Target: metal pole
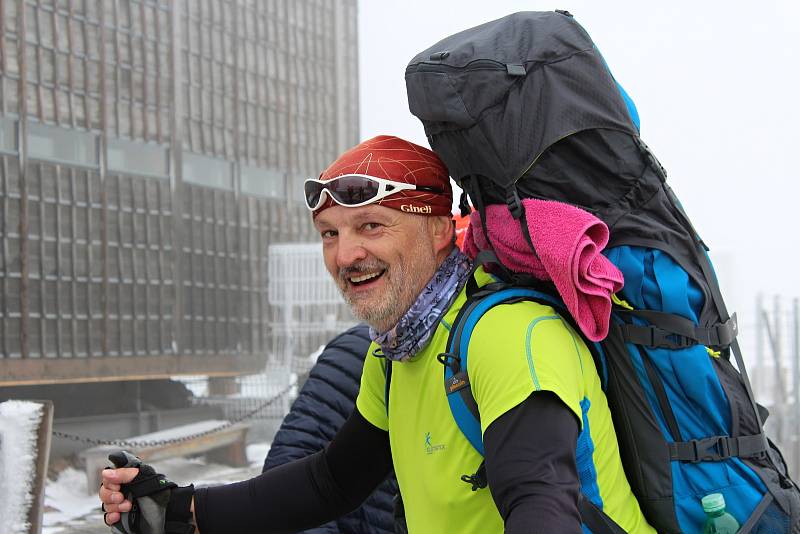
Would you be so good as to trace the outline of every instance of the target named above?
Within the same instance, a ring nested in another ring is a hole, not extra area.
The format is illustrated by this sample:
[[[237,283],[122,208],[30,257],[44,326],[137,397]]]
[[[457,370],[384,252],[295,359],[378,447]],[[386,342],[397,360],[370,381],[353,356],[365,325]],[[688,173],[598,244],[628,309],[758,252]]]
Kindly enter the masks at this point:
[[[775,378],[775,396],[773,406],[776,416],[776,437],[779,443],[784,444],[784,420],[786,412],[785,407],[786,399],[786,389],[784,381],[782,366],[781,321],[781,305],[780,296],[776,294],[773,304],[773,319],[771,323],[766,316],[766,310],[765,315],[767,329],[767,333],[769,337],[773,358]]]
[[[790,467],[790,472],[796,481],[800,470],[800,430],[800,299],[794,297],[792,309],[793,349],[792,362],[793,384],[793,415],[791,429],[793,444],[794,456],[792,465]]]
[[[26,50],[27,46],[26,37],[26,6],[24,0],[18,0],[16,8],[17,20],[17,56],[19,68],[18,126],[17,130],[18,140],[20,202],[19,218],[20,276],[20,348],[21,358],[25,359],[29,356],[28,335],[29,310],[28,299],[29,266],[28,249],[28,199],[27,176],[28,172],[27,135],[28,128],[27,121],[27,69]]]
[[[107,178],[108,156],[108,97],[106,87],[106,71],[107,67],[106,48],[106,11],[102,2],[98,4],[100,24],[99,39],[100,63],[99,67],[101,132],[99,138],[99,168],[101,215],[100,227],[101,249],[101,268],[102,284],[101,295],[102,327],[101,352],[102,356],[108,356],[110,351],[109,336],[110,327],[109,306],[109,263],[108,254],[109,250],[108,237],[108,189]],[[118,209],[122,208],[118,204]]]
[[[787,401],[785,378],[783,370],[783,360],[782,347],[783,349],[782,337],[783,325],[781,320],[782,314],[782,304],[780,295],[775,295],[774,299],[773,320],[774,335],[773,342],[773,353],[774,357],[777,387],[780,397],[777,401],[784,407]]]
[[[764,364],[765,360],[764,347],[764,319],[763,296],[760,292],[756,297],[756,320],[755,324],[756,336],[756,345],[755,349],[756,361],[756,367],[755,380],[753,386],[757,397],[761,396],[764,389]]]
[[[171,4],[170,16],[172,41],[170,51],[171,79],[172,83],[171,92],[172,105],[170,109],[171,136],[170,143],[170,180],[172,200],[173,229],[174,233],[172,243],[174,258],[173,274],[174,294],[173,341],[171,345],[176,356],[182,353],[181,330],[183,319],[183,284],[182,280],[183,236],[183,223],[182,219],[183,205],[182,199],[183,189],[182,156],[183,142],[182,53],[181,8],[182,0],[174,0]]]

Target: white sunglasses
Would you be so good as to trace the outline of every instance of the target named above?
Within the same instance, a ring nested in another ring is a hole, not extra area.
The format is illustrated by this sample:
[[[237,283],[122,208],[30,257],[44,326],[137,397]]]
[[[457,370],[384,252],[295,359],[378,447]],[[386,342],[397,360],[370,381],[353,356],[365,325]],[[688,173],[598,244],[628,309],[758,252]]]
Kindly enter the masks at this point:
[[[362,174],[347,174],[329,180],[307,179],[304,183],[304,192],[306,204],[309,210],[314,211],[322,205],[326,195],[339,205],[347,207],[358,207],[370,204],[403,190],[416,190],[441,194],[442,190],[434,187],[422,186],[389,180]]]

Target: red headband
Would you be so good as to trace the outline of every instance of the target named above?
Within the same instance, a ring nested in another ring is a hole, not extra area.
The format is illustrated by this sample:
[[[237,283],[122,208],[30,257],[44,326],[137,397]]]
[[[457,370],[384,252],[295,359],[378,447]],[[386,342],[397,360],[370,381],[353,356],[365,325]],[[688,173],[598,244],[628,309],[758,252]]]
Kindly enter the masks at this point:
[[[320,175],[320,180],[330,180],[339,176],[350,174],[362,174],[394,181],[437,188],[443,193],[426,192],[411,190],[403,190],[377,201],[376,204],[406,212],[425,215],[450,215],[452,208],[452,192],[447,169],[439,157],[431,150],[394,136],[377,136],[362,143],[345,152]],[[326,208],[336,205],[329,197],[325,203],[314,212],[314,217]]]

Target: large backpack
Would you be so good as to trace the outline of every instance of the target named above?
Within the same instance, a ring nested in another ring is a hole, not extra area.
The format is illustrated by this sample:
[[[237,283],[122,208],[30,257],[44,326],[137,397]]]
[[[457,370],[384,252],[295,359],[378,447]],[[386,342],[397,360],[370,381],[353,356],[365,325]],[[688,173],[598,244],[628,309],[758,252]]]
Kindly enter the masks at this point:
[[[736,320],[726,309],[706,248],[667,183],[664,169],[640,139],[635,105],[615,80],[587,32],[566,12],[521,12],[450,36],[416,56],[405,70],[410,110],[423,122],[429,142],[482,215],[487,204],[505,204],[528,232],[520,198],[539,198],[569,203],[591,212],[607,224],[611,234],[606,256],[622,271],[626,284],[616,299],[609,336],[598,344],[589,343],[603,379],[627,477],[649,523],[661,533],[700,532],[704,519],[700,498],[711,493],[723,493],[728,509],[742,525],[740,532],[800,533],[800,491],[790,479],[783,458],[763,432],[764,409],[755,402],[738,345]],[[522,287],[519,276],[503,270],[504,282],[480,291],[474,289],[451,333],[444,372],[445,386],[456,422],[477,450],[482,451],[478,412],[469,388],[452,386],[468,382],[468,346],[472,325],[492,306],[511,298],[529,298],[549,303],[567,315],[558,297],[546,288]],[[584,524],[596,534],[616,531],[604,521],[586,517],[594,511],[581,504]],[[479,488],[481,471],[465,478]],[[478,259],[498,264],[497,258],[490,254]]]

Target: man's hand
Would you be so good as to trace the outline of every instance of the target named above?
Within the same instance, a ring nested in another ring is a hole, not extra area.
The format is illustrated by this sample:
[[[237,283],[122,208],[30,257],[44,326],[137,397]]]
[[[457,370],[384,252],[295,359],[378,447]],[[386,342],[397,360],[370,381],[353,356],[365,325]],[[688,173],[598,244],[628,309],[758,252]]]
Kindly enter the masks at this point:
[[[132,507],[132,503],[128,500],[126,500],[121,492],[121,484],[125,484],[131,482],[139,473],[139,468],[107,468],[102,471],[102,483],[99,492],[99,496],[102,503],[103,509],[106,513],[104,519],[107,525],[111,525],[119,521],[121,517],[119,512],[129,512]]]

